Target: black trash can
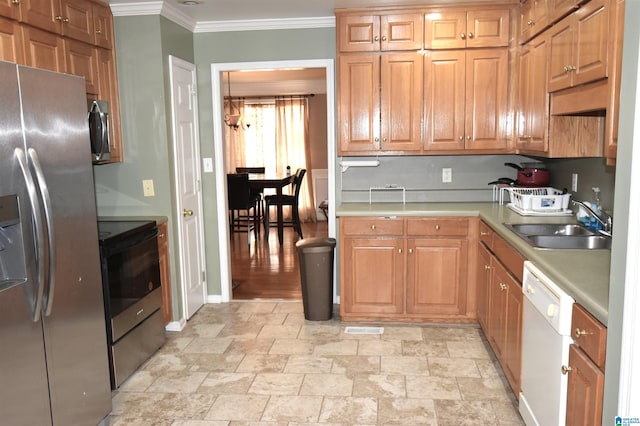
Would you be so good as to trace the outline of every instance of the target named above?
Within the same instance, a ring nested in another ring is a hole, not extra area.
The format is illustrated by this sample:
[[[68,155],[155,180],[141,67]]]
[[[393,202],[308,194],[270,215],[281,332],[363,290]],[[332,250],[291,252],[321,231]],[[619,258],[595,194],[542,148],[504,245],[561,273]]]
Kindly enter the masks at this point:
[[[304,314],[306,320],[322,321],[331,319],[333,307],[333,279],[334,249],[337,241],[333,238],[311,238],[299,240],[295,245],[299,256]]]

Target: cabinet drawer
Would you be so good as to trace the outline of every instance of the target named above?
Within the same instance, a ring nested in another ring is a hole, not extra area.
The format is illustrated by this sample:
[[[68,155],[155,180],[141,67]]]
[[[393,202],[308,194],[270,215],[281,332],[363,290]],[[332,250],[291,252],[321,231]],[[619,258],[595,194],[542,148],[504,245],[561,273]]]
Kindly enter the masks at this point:
[[[348,236],[354,235],[375,236],[403,236],[403,218],[363,217],[346,217],[341,219],[341,227],[343,235]]]
[[[479,231],[479,241],[485,244],[489,249],[493,249],[493,231],[487,224],[480,220]]]
[[[525,259],[521,254],[514,249],[503,239],[499,235],[495,234],[492,241],[493,247],[493,252],[500,261],[509,271],[512,274],[521,282],[523,281],[523,266]]]
[[[468,230],[468,219],[464,218],[407,218],[407,235],[430,236],[444,236],[463,237],[467,236]]]
[[[605,361],[606,341],[607,331],[606,327],[588,313],[584,308],[577,304],[573,304],[572,329],[572,336],[574,343],[582,349],[593,361],[599,368],[604,369]]]

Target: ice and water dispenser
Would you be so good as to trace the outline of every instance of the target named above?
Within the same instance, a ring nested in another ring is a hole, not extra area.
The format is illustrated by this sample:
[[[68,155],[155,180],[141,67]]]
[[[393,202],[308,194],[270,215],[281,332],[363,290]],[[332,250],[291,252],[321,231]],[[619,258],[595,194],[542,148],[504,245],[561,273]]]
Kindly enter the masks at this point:
[[[20,218],[17,195],[10,195],[6,196],[0,196],[0,292],[22,283],[26,280],[26,267],[22,233],[20,223]]]

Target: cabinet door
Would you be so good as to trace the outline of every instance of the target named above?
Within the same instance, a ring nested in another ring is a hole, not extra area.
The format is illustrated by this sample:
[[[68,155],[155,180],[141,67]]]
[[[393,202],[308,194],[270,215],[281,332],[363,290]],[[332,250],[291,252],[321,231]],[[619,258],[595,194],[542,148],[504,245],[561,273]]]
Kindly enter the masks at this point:
[[[57,72],[66,72],[66,65],[64,53],[64,43],[62,38],[55,34],[43,31],[27,26],[23,26],[23,31],[25,47],[25,61],[28,66],[45,69]]]
[[[61,29],[61,23],[62,19],[59,0],[21,0],[21,9],[22,21],[32,26],[54,33],[60,33]]]
[[[574,59],[571,67],[574,68],[572,84],[577,85],[607,77],[608,65],[609,23],[609,10],[608,3],[603,0],[593,0],[574,13],[575,18]]]
[[[404,307],[404,244],[402,239],[393,238],[389,239],[365,239],[347,238],[342,240],[341,257],[341,306],[341,315],[384,316],[403,313]]]
[[[506,295],[507,301],[506,306],[505,343],[504,341],[503,364],[505,374],[515,394],[519,394],[520,390],[522,338],[523,297],[521,284],[508,275]]]
[[[549,0],[549,18],[551,23],[559,20],[566,16],[578,8],[578,4],[582,1],[574,0]]]
[[[25,63],[24,56],[24,43],[22,39],[22,30],[20,25],[18,22],[8,19],[0,17],[0,60],[23,64]]]
[[[111,145],[111,157],[110,162],[121,162],[123,158],[119,101],[118,85],[116,68],[115,51],[97,48],[98,54],[98,74],[99,82],[98,97],[109,102],[109,133]]]
[[[498,150],[507,148],[506,130],[507,126],[508,76],[508,49],[478,49],[466,51],[466,83],[465,118],[465,149],[484,150]]]
[[[85,77],[86,91],[88,95],[97,96],[99,92],[98,75],[98,55],[97,48],[90,45],[73,40],[64,39],[67,72],[76,75]]]
[[[422,94],[423,56],[417,53],[397,53],[393,54],[381,54],[381,141],[380,146],[382,150],[391,151],[417,151],[421,149],[422,108]]]
[[[94,26],[93,28],[94,32],[94,38],[93,43],[98,46],[108,49],[112,49],[114,47],[113,24],[113,18],[109,7],[98,3],[92,3],[92,11]]]
[[[424,150],[464,150],[464,123],[465,101],[465,52],[461,50],[429,51],[425,57],[424,83],[425,89],[424,104],[426,121],[424,140]]]
[[[517,148],[525,152],[544,153],[548,151],[548,126],[549,96],[547,90],[547,61],[548,39],[543,35],[536,38],[524,46],[520,57],[518,111],[518,133]]]
[[[172,319],[172,305],[171,282],[170,270],[169,251],[167,228],[167,223],[159,224],[158,245],[160,269],[160,276],[162,292],[162,311],[164,323],[166,326]]]
[[[596,367],[583,352],[574,345],[570,345],[569,350],[569,364],[570,368],[568,380],[567,412],[566,425],[585,426],[596,426],[601,424],[604,387],[604,373]]]
[[[548,0],[527,0],[521,5],[520,18],[520,42],[523,43],[530,39],[544,30],[549,23],[548,8]]]
[[[466,48],[493,47],[509,46],[510,12],[507,8],[502,10],[471,10],[467,12],[467,31]]]
[[[570,87],[572,83],[571,76],[570,67],[573,61],[573,29],[570,16],[552,27],[549,42],[549,57],[548,80],[548,89],[550,93],[565,88]]]
[[[384,15],[380,17],[380,49],[384,51],[411,50],[417,50],[422,48],[423,43],[422,39],[423,31],[423,19],[421,13],[412,13],[408,14],[396,14]]]
[[[340,52],[368,52],[380,50],[379,40],[380,28],[380,20],[379,16],[367,15],[337,15],[337,27],[338,47]]]
[[[369,151],[373,152],[379,150],[380,120],[380,54],[354,54],[352,55],[340,55],[339,60],[340,65],[339,84],[339,105],[340,153]]]
[[[507,296],[509,275],[503,266],[494,258],[492,258],[491,266],[492,270],[491,279],[488,292],[489,296],[488,334],[487,337],[498,359],[502,361],[504,358],[506,339],[507,304],[508,300]]]
[[[615,0],[612,4],[612,9],[610,13],[612,31],[615,37],[612,44],[611,59],[609,63],[610,70],[608,76],[612,89],[610,93],[610,107],[607,111],[607,116],[611,118],[606,120],[605,147],[605,155],[607,159],[607,165],[615,165],[617,153],[619,110],[620,85],[622,58],[622,52],[624,29],[624,22],[625,0]]]
[[[478,244],[478,254],[476,276],[476,282],[477,314],[479,322],[486,335],[488,330],[489,294],[489,290],[491,275],[491,255],[487,248],[482,244]]]
[[[61,7],[63,19],[62,24],[62,33],[64,36],[92,44],[94,40],[94,28],[92,12],[92,3],[87,0],[62,0]]]
[[[425,14],[425,29],[424,44],[426,49],[457,49],[466,47],[467,17],[465,11],[432,10]]]
[[[20,2],[16,2],[15,0],[0,0],[0,17],[6,17],[15,20],[20,20],[21,16],[21,11]]]
[[[462,316],[466,314],[467,270],[467,241],[454,239],[409,239],[407,250],[407,304],[406,309],[407,313],[449,316]]]

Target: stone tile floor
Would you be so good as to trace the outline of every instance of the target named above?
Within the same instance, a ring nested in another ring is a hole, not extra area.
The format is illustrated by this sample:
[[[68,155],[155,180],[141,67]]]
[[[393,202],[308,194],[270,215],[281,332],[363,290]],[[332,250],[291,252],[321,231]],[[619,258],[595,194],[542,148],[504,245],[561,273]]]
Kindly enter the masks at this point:
[[[471,326],[401,325],[381,324],[385,331],[382,335],[345,334],[345,324],[336,319],[328,321],[305,321],[301,302],[273,302],[269,301],[205,305],[188,323],[182,332],[168,334],[167,343],[113,394],[113,410],[108,419],[110,425],[210,426],[225,425],[302,425],[313,424],[336,425],[524,425],[517,411],[515,399],[479,328]]]

